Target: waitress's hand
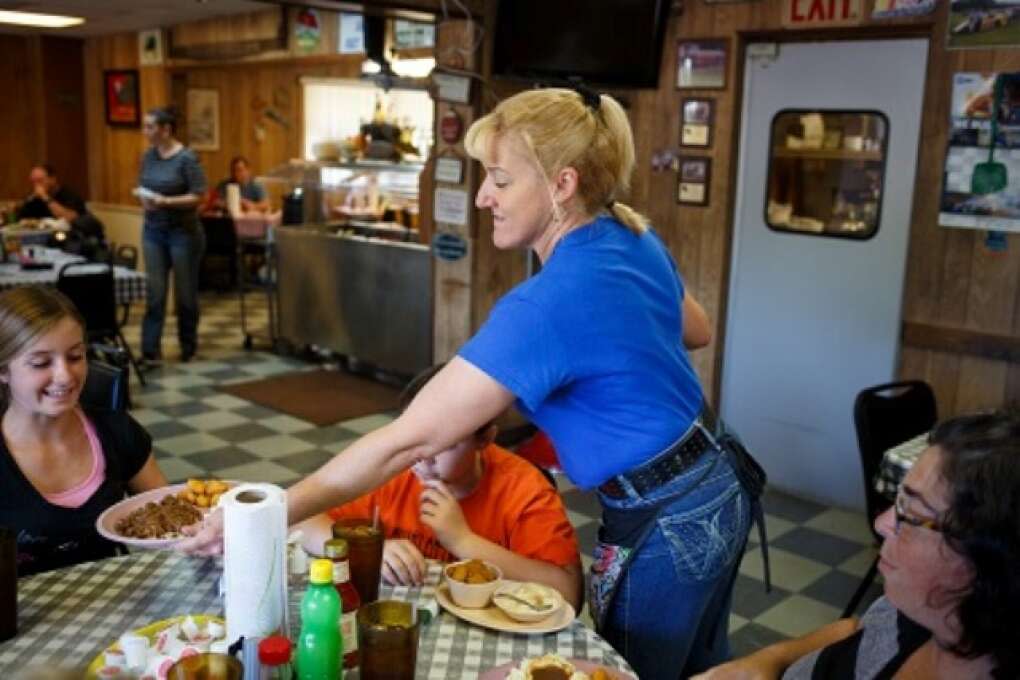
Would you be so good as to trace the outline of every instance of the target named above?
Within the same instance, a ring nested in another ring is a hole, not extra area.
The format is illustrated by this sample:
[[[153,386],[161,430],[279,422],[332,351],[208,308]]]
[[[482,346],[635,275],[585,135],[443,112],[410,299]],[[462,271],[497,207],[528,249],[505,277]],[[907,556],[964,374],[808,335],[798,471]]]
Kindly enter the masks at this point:
[[[423,523],[433,529],[441,545],[449,551],[454,553],[458,553],[455,547],[471,536],[472,532],[465,518],[458,501],[444,484],[438,480],[430,480],[424,483],[426,487],[422,492],[420,502],[420,518]]]
[[[175,550],[189,555],[204,556],[218,555],[223,553],[223,508],[216,508],[207,514],[202,521],[182,528],[180,532],[187,537],[173,545]]]
[[[385,541],[382,562],[382,576],[384,581],[392,585],[417,586],[423,584],[427,568],[426,560],[416,546],[406,539],[390,539]]]

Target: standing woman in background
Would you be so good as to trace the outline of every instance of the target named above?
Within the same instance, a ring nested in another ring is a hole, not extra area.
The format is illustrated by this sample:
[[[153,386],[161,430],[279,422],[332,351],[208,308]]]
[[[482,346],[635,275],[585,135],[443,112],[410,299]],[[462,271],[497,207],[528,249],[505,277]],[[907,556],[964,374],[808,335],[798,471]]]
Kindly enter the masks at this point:
[[[179,340],[182,361],[190,361],[197,349],[197,330],[199,319],[198,286],[200,261],[205,249],[205,235],[198,217],[197,208],[206,189],[206,177],[195,152],[187,148],[174,137],[177,117],[170,108],[155,108],[144,117],[143,133],[151,147],[142,155],[138,194],[144,209],[143,236],[143,252],[148,282],[147,306],[142,326],[142,350],[145,361],[155,362],[161,359],[161,339],[165,313],[169,269],[173,269]]]

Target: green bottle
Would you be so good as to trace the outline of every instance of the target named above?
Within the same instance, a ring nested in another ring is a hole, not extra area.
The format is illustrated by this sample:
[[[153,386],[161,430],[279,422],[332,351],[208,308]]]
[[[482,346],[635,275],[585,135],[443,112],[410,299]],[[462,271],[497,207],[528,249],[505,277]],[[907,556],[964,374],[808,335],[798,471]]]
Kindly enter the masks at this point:
[[[299,680],[337,680],[342,678],[342,645],[339,626],[341,607],[339,596],[333,584],[333,565],[329,559],[316,559],[310,565],[310,584],[303,598],[301,606],[301,629],[297,644],[297,675]]]

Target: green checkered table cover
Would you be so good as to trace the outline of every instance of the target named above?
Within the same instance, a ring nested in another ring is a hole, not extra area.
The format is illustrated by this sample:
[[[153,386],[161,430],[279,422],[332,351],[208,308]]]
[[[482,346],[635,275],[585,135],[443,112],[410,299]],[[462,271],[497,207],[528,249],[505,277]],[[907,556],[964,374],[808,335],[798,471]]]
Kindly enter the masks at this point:
[[[875,483],[875,487],[878,492],[890,498],[894,498],[902,479],[927,447],[929,433],[925,432],[886,451],[879,469]]]
[[[123,633],[166,618],[186,614],[223,614],[223,603],[217,592],[222,563],[215,559],[186,557],[172,552],[141,552],[20,579],[19,584],[19,635],[0,645],[0,679],[17,677],[16,673],[37,666],[83,669],[99,653]],[[472,626],[444,611],[420,632],[417,679],[475,678],[480,672],[505,663],[547,653],[590,660],[630,672],[626,663],[609,645],[577,620],[558,633],[530,636],[498,632]],[[385,586],[381,590],[381,598],[404,600],[421,604],[433,599],[441,574],[441,564],[431,563],[425,586],[416,588]],[[296,631],[299,625],[298,608],[304,589],[292,588],[290,594],[291,627]]]

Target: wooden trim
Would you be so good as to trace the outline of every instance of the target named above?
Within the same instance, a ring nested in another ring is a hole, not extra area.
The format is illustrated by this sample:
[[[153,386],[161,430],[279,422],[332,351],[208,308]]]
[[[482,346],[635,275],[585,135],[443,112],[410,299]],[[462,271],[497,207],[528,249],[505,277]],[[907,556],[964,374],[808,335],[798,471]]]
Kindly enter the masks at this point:
[[[1020,337],[995,334],[967,329],[946,327],[904,321],[902,329],[902,345],[910,347],[938,351],[951,354],[960,354],[978,356],[987,359],[1012,362],[1020,362]]]

